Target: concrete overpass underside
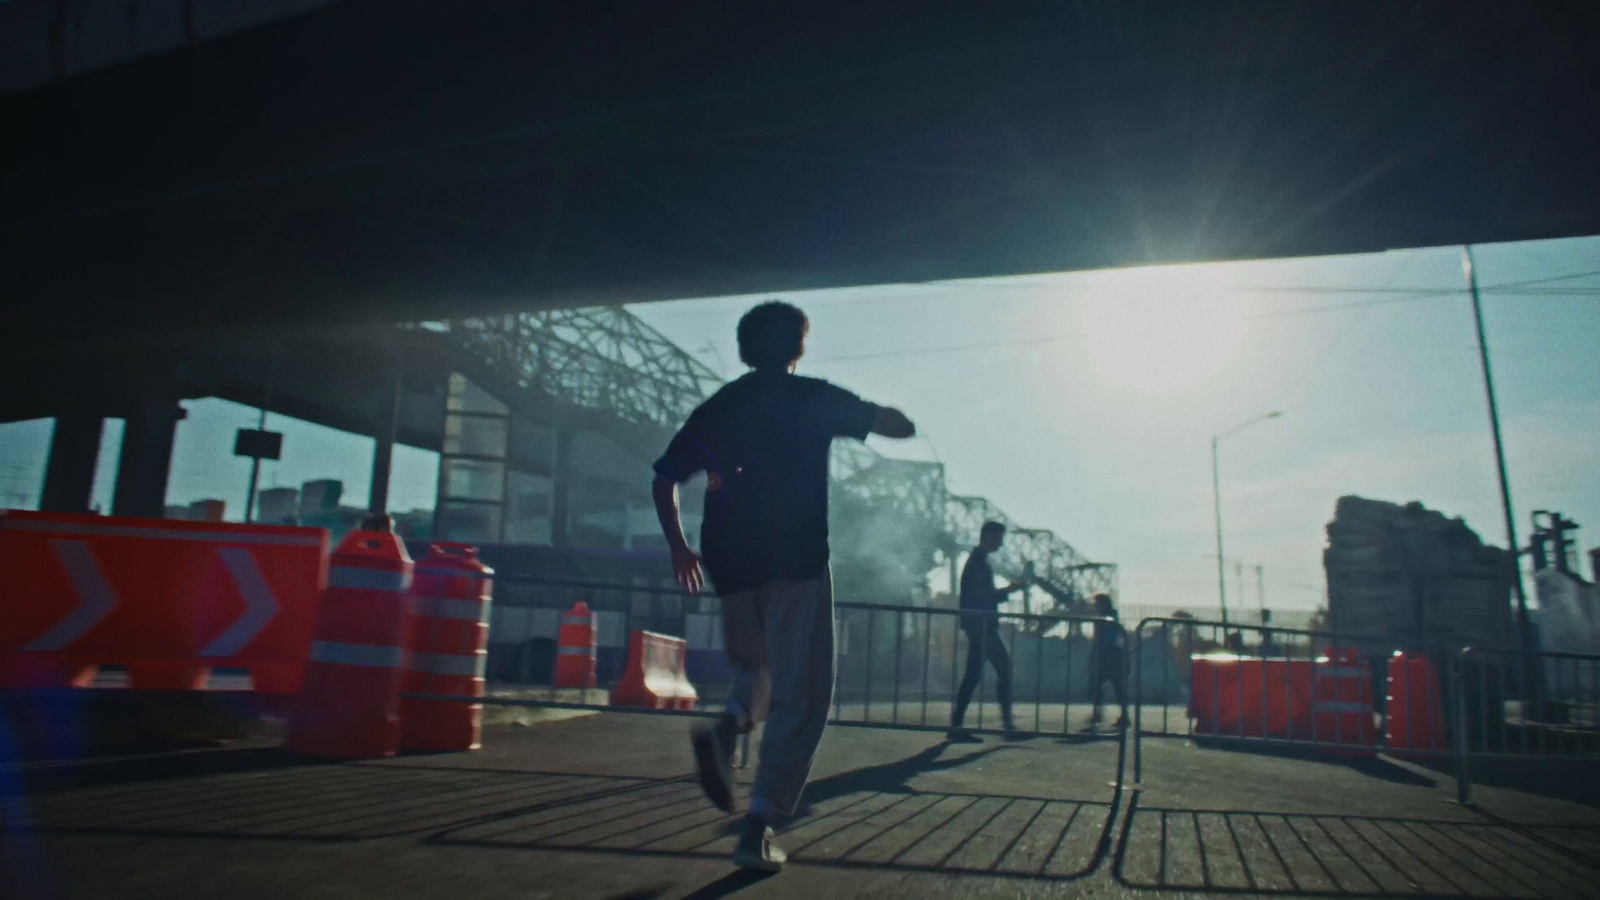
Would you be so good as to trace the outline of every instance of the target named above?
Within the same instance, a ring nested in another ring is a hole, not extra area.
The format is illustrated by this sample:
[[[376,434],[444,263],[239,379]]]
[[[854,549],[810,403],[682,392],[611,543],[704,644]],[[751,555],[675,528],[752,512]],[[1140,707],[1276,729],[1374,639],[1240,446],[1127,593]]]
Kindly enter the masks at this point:
[[[776,8],[717,0],[673,4],[347,0],[0,98],[1,260],[7,295],[0,346],[11,358],[173,343],[200,334],[291,325],[454,318],[506,310],[1196,260],[1361,252],[1403,247],[1600,233],[1600,8],[1583,0],[1405,0],[1401,2],[936,4],[823,2]]]

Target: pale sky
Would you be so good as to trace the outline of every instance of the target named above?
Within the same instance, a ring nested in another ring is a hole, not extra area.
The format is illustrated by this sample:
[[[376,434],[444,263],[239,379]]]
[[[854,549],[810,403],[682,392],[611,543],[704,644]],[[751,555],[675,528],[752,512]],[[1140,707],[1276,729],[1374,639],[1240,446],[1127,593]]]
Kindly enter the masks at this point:
[[[1021,524],[1051,528],[1089,558],[1119,563],[1122,603],[1214,607],[1217,593],[1209,439],[1263,413],[1281,409],[1285,416],[1256,424],[1220,443],[1225,555],[1246,565],[1248,606],[1256,602],[1255,565],[1263,566],[1269,607],[1312,607],[1321,600],[1323,530],[1341,493],[1402,502],[1415,499],[1465,521],[1488,540],[1504,545],[1492,442],[1459,247],[1369,255],[1126,270],[790,294],[812,319],[812,335],[799,371],[839,382],[872,400],[903,407],[928,439],[902,444],[873,438],[884,453],[942,460],[952,491],[989,497]],[[1600,510],[1600,238],[1475,248],[1481,286],[1588,272],[1596,275],[1483,294],[1519,533],[1526,541],[1530,509],[1553,508],[1592,528],[1579,536],[1594,545]],[[633,311],[727,375],[738,365],[733,323],[756,296],[638,306]],[[1343,291],[1360,288],[1421,288],[1457,291],[1437,296]],[[1319,291],[1264,291],[1268,287],[1313,288]]]
[[[887,454],[943,461],[954,492],[987,496],[1024,526],[1051,528],[1091,559],[1119,563],[1122,603],[1206,607],[1217,602],[1209,438],[1270,410],[1285,413],[1225,439],[1220,446],[1223,511],[1231,606],[1234,559],[1247,565],[1245,607],[1256,605],[1254,566],[1264,566],[1268,606],[1307,609],[1321,602],[1323,529],[1340,494],[1422,503],[1465,520],[1490,542],[1505,543],[1483,387],[1459,247],[1355,256],[1137,269],[785,294],[809,313],[813,331],[801,369],[907,411],[925,437],[901,444],[872,439]],[[1600,543],[1600,280],[1600,238],[1475,247],[1519,533],[1526,542],[1530,510],[1555,508],[1582,524],[1581,547]],[[170,490],[171,503],[221,496],[235,519],[241,514],[248,461],[229,456],[234,428],[254,427],[256,411],[215,400],[189,402],[190,418],[180,425]],[[264,467],[263,486],[339,476],[356,504],[364,503],[372,441],[271,415],[267,427],[285,431],[285,459]],[[639,305],[630,309],[727,377],[738,374],[735,320],[762,295]],[[49,421],[0,426],[0,506],[36,504],[50,428]],[[431,454],[404,448],[397,456],[393,509],[432,507],[436,464]],[[1555,278],[1508,291],[1493,286]],[[1412,288],[1442,293],[1381,293]],[[110,495],[106,476],[95,496]]]

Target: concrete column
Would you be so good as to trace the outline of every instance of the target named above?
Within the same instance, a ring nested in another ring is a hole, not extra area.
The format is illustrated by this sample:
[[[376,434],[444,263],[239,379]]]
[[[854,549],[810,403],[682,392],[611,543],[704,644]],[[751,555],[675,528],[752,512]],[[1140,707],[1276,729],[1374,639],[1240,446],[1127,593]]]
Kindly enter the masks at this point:
[[[113,515],[159,517],[164,516],[166,495],[176,423],[187,415],[176,399],[160,398],[144,400],[126,420],[116,480]]]
[[[569,546],[570,495],[572,446],[574,434],[570,429],[558,428],[556,434],[552,479],[551,544],[557,547]]]
[[[80,411],[73,411],[56,418],[39,509],[46,511],[79,513],[88,512],[103,429],[103,418]]]

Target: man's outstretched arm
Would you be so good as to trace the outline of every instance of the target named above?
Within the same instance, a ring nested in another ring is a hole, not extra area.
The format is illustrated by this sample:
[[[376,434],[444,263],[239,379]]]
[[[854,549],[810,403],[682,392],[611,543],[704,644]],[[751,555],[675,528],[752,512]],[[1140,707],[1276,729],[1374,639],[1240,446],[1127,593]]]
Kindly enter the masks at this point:
[[[678,503],[677,483],[671,479],[658,476],[653,480],[652,491],[659,522],[667,541],[677,582],[690,593],[697,593],[704,584],[704,579],[700,564],[701,557],[689,547],[682,529]]]
[[[914,423],[899,410],[893,407],[879,406],[870,429],[871,433],[891,438],[903,439],[915,436],[916,432]]]

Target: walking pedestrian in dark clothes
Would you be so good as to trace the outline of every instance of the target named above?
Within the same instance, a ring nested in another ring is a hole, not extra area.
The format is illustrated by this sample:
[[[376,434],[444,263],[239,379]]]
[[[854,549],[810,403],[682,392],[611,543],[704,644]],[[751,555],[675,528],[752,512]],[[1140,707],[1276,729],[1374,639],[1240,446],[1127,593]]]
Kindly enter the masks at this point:
[[[800,800],[830,709],[836,669],[828,538],[829,445],[836,436],[864,440],[870,433],[896,438],[913,437],[915,426],[897,409],[877,406],[823,380],[794,375],[810,324],[802,312],[788,303],[767,302],[750,309],[737,326],[740,357],[753,370],[722,388],[693,412],[655,465],[654,499],[680,585],[692,593],[703,587],[706,574],[721,598],[726,651],[737,672],[725,713],[714,726],[696,729],[691,738],[702,786],[712,803],[727,813],[733,810],[732,754],[738,735],[765,721],[756,780],[733,860],[740,866],[768,871],[780,869],[787,856],[774,843],[770,822],[778,812],[792,813]],[[700,556],[687,545],[680,523],[676,486],[702,470],[708,476]]]
[[[1005,524],[990,520],[980,528],[980,540],[969,556],[960,578],[961,627],[969,642],[965,674],[959,688],[952,715],[951,732],[952,737],[967,736],[962,724],[973,694],[981,681],[985,660],[994,666],[997,678],[997,688],[1005,731],[1015,731],[1012,710],[1012,665],[999,628],[998,608],[1010,593],[1024,589],[1026,583],[1013,583],[1002,589],[995,586],[989,556],[1003,545]]]
[[[1127,671],[1126,638],[1117,613],[1108,594],[1100,593],[1093,597],[1094,614],[1098,617],[1112,619],[1111,623],[1095,623],[1094,628],[1094,650],[1091,669],[1094,682],[1090,730],[1100,725],[1104,685],[1109,683],[1115,692],[1120,711],[1117,727],[1125,727],[1127,723],[1126,675]]]

